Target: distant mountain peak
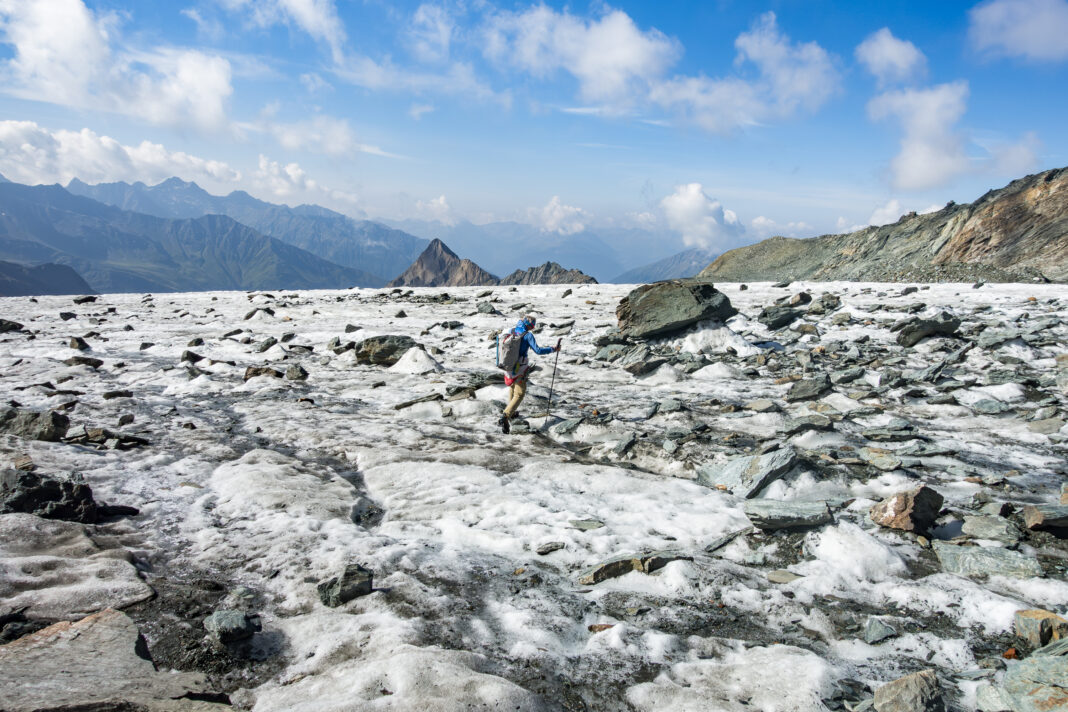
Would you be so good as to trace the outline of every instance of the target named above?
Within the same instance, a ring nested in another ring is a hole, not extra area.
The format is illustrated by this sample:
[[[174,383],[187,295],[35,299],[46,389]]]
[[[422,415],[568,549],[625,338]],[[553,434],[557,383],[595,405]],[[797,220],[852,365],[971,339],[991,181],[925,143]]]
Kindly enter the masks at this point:
[[[555,284],[596,284],[597,280],[576,269],[567,270],[556,262],[548,261],[539,266],[531,267],[526,270],[516,270],[500,281],[500,285],[532,285]]]
[[[401,275],[390,283],[390,287],[409,286],[427,287],[446,286],[478,286],[499,284],[497,278],[468,259],[461,259],[439,239],[434,239],[412,265]]]

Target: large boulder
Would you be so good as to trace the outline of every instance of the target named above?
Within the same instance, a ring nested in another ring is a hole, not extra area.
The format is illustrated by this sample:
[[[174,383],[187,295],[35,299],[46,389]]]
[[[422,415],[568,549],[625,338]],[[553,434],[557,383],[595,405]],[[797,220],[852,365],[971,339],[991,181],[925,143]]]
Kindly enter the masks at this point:
[[[721,465],[705,465],[697,469],[697,483],[707,487],[727,490],[733,495],[747,499],[755,497],[762,489],[791,470],[797,463],[797,453],[791,448],[785,448],[761,455],[736,457]]]
[[[27,439],[57,442],[64,437],[69,427],[69,417],[55,411],[46,411],[42,412],[12,408],[2,408],[0,412],[0,431]]]
[[[356,345],[355,354],[356,361],[360,363],[383,366],[394,366],[407,351],[417,345],[412,337],[395,335],[383,335],[369,338]]]
[[[925,670],[911,674],[888,683],[876,690],[874,698],[874,709],[878,712],[944,712],[945,706],[937,678],[934,670]]]
[[[756,499],[745,502],[743,509],[747,517],[758,528],[765,531],[787,529],[816,527],[832,521],[832,516],[826,502],[796,502],[761,499]]]
[[[714,288],[713,283],[694,280],[668,280],[638,287],[621,300],[616,310],[620,332],[625,336],[642,339],[666,336],[683,330],[701,321],[715,319],[723,321],[738,313],[725,295]]]
[[[134,622],[123,613],[108,609],[73,623],[61,622],[0,647],[0,699],[6,712],[39,712],[57,710],[150,710],[180,712],[203,712],[231,709],[228,705],[205,702],[218,695],[203,674],[157,670],[148,653],[147,647]]]
[[[925,485],[920,487],[896,493],[873,506],[870,511],[870,517],[875,523],[885,527],[913,532],[926,532],[937,518],[944,500],[941,494]]]
[[[943,311],[931,318],[914,318],[903,324],[898,333],[897,343],[906,347],[912,347],[926,337],[937,335],[950,336],[955,334],[961,325],[961,320],[948,312]]]
[[[937,540],[931,544],[944,571],[961,576],[969,577],[998,575],[1017,578],[1043,577],[1043,570],[1039,561],[1032,556],[1000,547],[963,546]]]
[[[58,519],[92,524],[98,519],[98,508],[91,489],[88,485],[67,479],[59,479],[32,472],[13,470],[0,471],[0,513],[21,513],[32,514],[48,519]]]

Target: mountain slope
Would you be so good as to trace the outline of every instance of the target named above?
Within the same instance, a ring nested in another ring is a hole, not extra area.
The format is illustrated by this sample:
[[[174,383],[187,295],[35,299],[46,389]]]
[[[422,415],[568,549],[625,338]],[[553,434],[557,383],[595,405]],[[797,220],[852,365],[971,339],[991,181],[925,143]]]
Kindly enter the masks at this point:
[[[0,296],[62,295],[71,294],[88,294],[94,292],[87,282],[74,270],[68,266],[50,263],[35,266],[31,266],[4,261],[0,261]]]
[[[166,219],[118,209],[68,192],[59,186],[26,186],[10,183],[0,185],[0,258],[21,262],[54,262],[75,268],[96,291],[106,292],[294,288],[342,288],[354,286],[380,286],[383,281],[375,276],[328,262],[309,253],[258,232],[227,217],[214,215],[192,219]]]
[[[498,279],[468,259],[461,259],[440,240],[433,240],[415,262],[402,274],[387,286],[393,287],[406,286],[414,287],[437,286],[477,286],[498,284]]]
[[[658,281],[692,277],[697,274],[718,255],[710,251],[697,248],[691,248],[666,258],[628,271],[615,277],[611,282],[621,284],[635,284],[650,283]]]
[[[567,270],[555,262],[547,262],[539,266],[531,267],[526,270],[517,270],[500,280],[499,284],[503,286],[522,285],[567,284],[596,284],[597,280],[576,269]]]
[[[384,282],[403,271],[427,246],[428,241],[372,221],[358,221],[320,206],[302,205],[295,208],[261,201],[242,191],[235,191],[226,196],[214,196],[193,183],[171,178],[155,186],[148,186],[143,183],[128,184],[124,182],[90,185],[74,178],[67,187],[72,192],[119,208],[166,218],[195,218],[211,214],[225,215],[264,234],[300,248],[329,261],[376,275]]]
[[[921,215],[910,213],[889,226],[871,227],[845,235],[827,235],[802,240],[777,237],[749,246],[728,251],[702,270],[699,276],[719,281],[760,281],[789,279],[897,281],[960,281],[978,279],[990,281],[1030,281],[1038,277],[1068,282],[1068,167],[1021,178],[1000,189],[988,192],[973,203],[960,205],[951,203],[937,212]]]

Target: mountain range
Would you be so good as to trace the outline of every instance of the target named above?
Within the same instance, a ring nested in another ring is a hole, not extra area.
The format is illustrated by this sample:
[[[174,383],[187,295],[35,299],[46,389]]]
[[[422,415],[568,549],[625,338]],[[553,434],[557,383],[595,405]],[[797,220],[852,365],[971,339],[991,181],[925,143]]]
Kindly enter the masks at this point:
[[[0,184],[0,259],[26,264],[55,263],[72,267],[96,292],[185,291],[292,288],[347,288],[355,285],[380,286],[383,281],[372,274],[336,265],[221,215],[208,215],[192,219],[168,219],[120,209],[71,193],[60,186],[28,186],[9,182]]]
[[[499,279],[469,259],[462,259],[439,239],[434,239],[413,265],[388,286],[394,287],[407,286],[412,287],[437,286],[477,286],[596,283],[596,280],[578,270],[567,270],[556,263],[550,262],[524,270],[516,270],[504,279]]]
[[[970,205],[950,203],[938,211],[926,214],[909,213],[893,224],[867,228],[846,234],[800,239],[777,237],[724,253],[701,272],[700,277],[725,282],[781,280],[940,281],[967,281],[978,280],[1008,282],[1040,280],[1068,281],[1068,168],[1059,168],[1021,178],[1000,189],[989,191]]]
[[[91,185],[74,178],[67,186],[69,192],[126,210],[166,218],[197,218],[207,215],[224,215],[263,234],[304,250],[324,260],[373,275],[362,280],[360,286],[381,286],[406,269],[427,246],[428,241],[373,221],[357,220],[317,205],[302,205],[292,208],[259,200],[243,191],[235,191],[225,196],[212,195],[194,183],[171,178],[153,187],[140,182],[131,184],[120,182]]]
[[[0,260],[0,296],[60,295],[73,294],[90,294],[94,291],[73,269],[65,265],[49,264],[30,266]]]
[[[699,273],[717,257],[718,253],[698,248],[691,248],[641,267],[635,268],[613,278],[610,282],[625,284],[642,284],[665,280],[693,277]]]

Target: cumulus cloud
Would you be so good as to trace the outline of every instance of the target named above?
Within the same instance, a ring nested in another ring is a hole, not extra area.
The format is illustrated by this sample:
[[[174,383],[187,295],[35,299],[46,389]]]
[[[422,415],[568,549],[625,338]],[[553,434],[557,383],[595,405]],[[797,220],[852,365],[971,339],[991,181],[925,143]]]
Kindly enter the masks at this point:
[[[446,9],[440,5],[422,4],[416,9],[409,31],[409,40],[412,50],[416,57],[423,61],[430,62],[440,61],[448,58],[452,36],[455,28],[455,23]]]
[[[908,81],[926,73],[926,57],[913,43],[894,37],[889,28],[884,27],[866,38],[855,50],[855,57],[883,84]]]
[[[502,65],[511,65],[543,78],[563,69],[578,80],[580,93],[584,100],[620,104],[629,103],[636,90],[663,74],[677,59],[681,52],[679,44],[654,28],[643,32],[625,12],[609,9],[600,18],[589,20],[572,15],[566,10],[559,12],[544,5],[539,5],[522,12],[502,12],[492,17],[487,26],[484,52],[487,58]]]
[[[678,186],[674,193],[662,199],[659,204],[670,228],[680,233],[685,244],[690,247],[699,247],[703,249],[720,249],[731,239],[741,235],[746,231],[734,212],[723,208],[720,202],[708,196],[699,182]]]
[[[162,48],[147,52],[116,52],[111,45],[118,36],[118,17],[112,14],[92,12],[81,0],[38,0],[29,3],[16,0],[0,0],[0,31],[3,43],[10,46],[13,56],[0,64],[0,85],[6,93],[28,99],[81,108],[99,109],[137,117],[159,124],[213,130],[227,126],[226,104],[232,92],[230,63],[222,57],[188,49]]]
[[[543,232],[554,232],[564,235],[569,235],[581,232],[585,229],[589,216],[585,211],[580,208],[563,204],[559,196],[553,196],[546,206],[536,213],[536,218]]]
[[[327,91],[333,88],[329,83],[322,78],[319,74],[313,72],[311,73],[304,73],[300,75],[300,81],[307,91],[312,94]]]
[[[283,165],[261,154],[258,161],[258,168],[253,177],[255,183],[260,188],[279,198],[285,198],[318,190],[320,186],[295,162]]]
[[[970,162],[965,152],[963,138],[954,128],[966,110],[966,102],[969,91],[967,81],[959,81],[922,89],[911,89],[888,92],[875,97],[868,104],[869,115],[876,120],[892,118],[899,122],[903,132],[900,151],[890,163],[894,187],[903,190],[917,190],[941,186],[970,169]]]
[[[162,145],[144,141],[135,146],[124,145],[107,136],[100,135],[86,128],[79,131],[51,131],[31,121],[0,121],[0,173],[17,182],[32,184],[67,183],[75,177],[90,183],[120,181],[140,181],[155,183],[175,175],[186,180],[207,180],[218,183],[234,183],[240,180],[241,174],[224,162],[205,159],[182,152],[169,151]]]
[[[1002,55],[1022,57],[1033,61],[1058,61],[1068,59],[1068,0],[992,0],[978,5],[969,12],[969,35],[972,43],[978,50]]]
[[[326,43],[330,47],[332,59],[336,62],[342,62],[346,40],[346,34],[333,0],[221,0],[222,4],[232,11],[245,11],[251,20],[259,26],[266,27],[276,24],[282,24],[296,27],[315,39]]]
[[[898,199],[891,199],[885,205],[877,207],[870,216],[867,225],[870,226],[880,226],[896,222],[906,211]]]
[[[417,201],[417,210],[419,214],[432,220],[438,221],[450,226],[455,225],[457,220],[453,212],[446,199],[445,194],[428,201]]]
[[[750,221],[750,228],[755,235],[761,239],[773,236],[796,237],[804,237],[812,235],[816,231],[814,227],[802,221],[793,221],[786,223],[780,223],[764,216],[759,216]]]
[[[715,78],[682,76],[654,83],[650,91],[652,101],[664,107],[678,111],[691,121],[713,133],[728,133],[742,127],[756,125],[769,120],[786,118],[800,111],[815,111],[838,89],[839,75],[829,54],[815,42],[795,43],[778,30],[775,13],[769,12],[761,16],[750,30],[739,35],[734,44],[737,50],[736,65],[754,64],[758,71],[758,78],[751,80],[735,77]]]

